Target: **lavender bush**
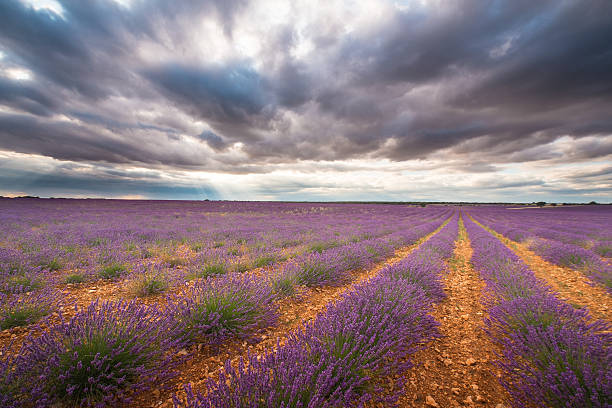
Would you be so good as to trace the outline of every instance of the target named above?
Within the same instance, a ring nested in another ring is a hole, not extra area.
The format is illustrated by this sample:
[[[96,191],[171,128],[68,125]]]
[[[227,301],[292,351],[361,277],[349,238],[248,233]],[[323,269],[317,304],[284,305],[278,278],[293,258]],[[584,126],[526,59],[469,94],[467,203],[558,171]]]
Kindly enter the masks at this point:
[[[210,278],[200,281],[180,294],[169,298],[168,312],[175,321],[178,331],[186,336],[191,342],[202,342],[213,345],[218,345],[228,338],[234,337],[243,338],[251,336],[259,329],[267,327],[274,323],[277,316],[275,307],[273,303],[274,295],[266,281],[252,276],[237,274],[228,274],[217,278]]]
[[[500,364],[509,375],[504,381],[505,386],[510,389],[518,406],[544,406],[570,408],[575,407],[609,407],[612,395],[612,377],[610,369],[612,365],[612,354],[610,348],[612,334],[599,331],[586,334],[573,328],[537,327],[528,327],[526,333],[516,332],[506,341],[502,343],[504,347],[504,358]]]
[[[543,257],[552,263],[580,270],[594,281],[602,284],[608,291],[612,293],[612,266],[606,262],[601,260],[601,258],[593,252],[574,245],[561,243],[554,241],[540,239],[534,241],[530,247]]]
[[[19,381],[19,379],[15,374],[15,358],[7,347],[0,351],[0,405],[4,408],[19,408],[23,405],[18,400],[19,391],[22,386]]]
[[[167,332],[171,326],[167,318],[156,309],[140,305],[134,302],[94,302],[86,309],[79,310],[74,317],[51,328],[40,336],[27,340],[15,361],[16,374],[23,379],[23,388],[20,398],[27,404],[38,406],[48,406],[58,403],[83,406],[102,406],[128,400],[131,394],[144,391],[155,381],[162,382],[172,374],[173,358],[169,350],[180,346],[181,340]]]
[[[60,293],[52,290],[46,290],[38,293],[14,295],[8,295],[0,294],[0,330],[32,324],[56,310],[60,304]]]

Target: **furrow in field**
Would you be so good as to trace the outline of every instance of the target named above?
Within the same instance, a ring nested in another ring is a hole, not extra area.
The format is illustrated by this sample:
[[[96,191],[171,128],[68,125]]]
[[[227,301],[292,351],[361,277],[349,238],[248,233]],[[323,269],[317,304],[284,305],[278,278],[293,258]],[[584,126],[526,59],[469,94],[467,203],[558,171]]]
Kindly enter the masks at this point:
[[[528,249],[526,245],[512,241],[470,217],[478,224],[496,237],[519,257],[539,279],[543,280],[557,292],[559,298],[576,307],[582,308],[586,307],[593,317],[606,320],[612,321],[612,301],[609,293],[601,287],[590,283],[581,272],[568,268],[555,265],[545,260],[532,251]]]
[[[262,355],[267,352],[275,350],[278,344],[283,344],[290,333],[303,326],[325,310],[328,306],[341,299],[343,295],[359,284],[377,275],[384,267],[395,264],[402,260],[437,233],[449,222],[450,218],[445,221],[434,231],[423,237],[414,244],[396,250],[394,256],[367,270],[354,274],[350,283],[341,286],[331,287],[313,288],[297,299],[287,299],[281,302],[279,309],[279,319],[277,324],[264,332],[257,343],[238,342],[236,341],[223,345],[221,353],[212,354],[204,350],[186,363],[180,370],[180,374],[174,381],[174,388],[169,393],[158,389],[147,395],[143,395],[131,403],[129,407],[172,407],[171,395],[176,392],[179,396],[184,394],[183,384],[190,383],[196,389],[202,388],[205,382],[211,378],[216,379],[225,362],[231,360],[233,364],[237,364],[240,359],[249,355]]]
[[[454,407],[476,403],[484,407],[496,407],[499,403],[506,404],[508,400],[508,394],[499,383],[498,378],[502,375],[501,370],[493,365],[498,348],[490,339],[483,330],[486,312],[481,302],[481,298],[485,284],[471,266],[472,248],[462,221],[459,221],[459,236],[456,242],[453,257],[448,263],[447,272],[443,277],[444,289],[448,297],[436,305],[431,315],[440,323],[441,338],[434,340],[429,347],[418,352],[414,357],[415,366],[407,374],[406,394],[400,402],[402,407],[421,407],[425,406]]]

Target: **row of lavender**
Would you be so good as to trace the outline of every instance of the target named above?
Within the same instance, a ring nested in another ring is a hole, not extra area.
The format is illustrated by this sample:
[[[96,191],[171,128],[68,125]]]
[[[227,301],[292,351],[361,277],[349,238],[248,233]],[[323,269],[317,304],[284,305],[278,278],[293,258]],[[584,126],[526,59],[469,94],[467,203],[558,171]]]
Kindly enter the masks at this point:
[[[587,310],[577,309],[558,299],[548,286],[536,277],[520,259],[496,238],[472,221],[466,218],[465,225],[471,240],[473,249],[472,263],[486,283],[489,311],[487,322],[487,332],[503,349],[503,357],[499,363],[506,375],[502,382],[513,398],[517,407],[610,407],[612,402],[612,336],[610,324],[600,321],[592,322]]]
[[[67,200],[0,200],[0,284],[5,292],[28,290],[42,285],[45,277],[59,275],[60,282],[77,283],[98,278],[116,278],[130,271],[137,271],[157,261],[170,267],[190,265],[196,267],[206,259],[223,259],[224,267],[240,271],[254,267],[267,265],[305,251],[316,251],[387,234],[395,230],[396,223],[409,216],[424,213],[418,209],[395,206],[315,206],[242,203],[228,207],[221,203],[199,203],[131,202]],[[220,209],[236,211],[216,211]]]
[[[276,319],[276,310],[275,299],[297,294],[299,287],[316,287],[336,285],[348,281],[351,272],[367,268],[377,262],[391,256],[396,248],[414,243],[424,236],[436,230],[443,221],[444,216],[434,220],[412,226],[403,231],[380,238],[336,248],[302,257],[279,271],[272,271],[266,279],[254,274],[229,274],[221,278],[212,278],[201,280],[178,294],[170,297],[168,306],[190,344],[202,343],[217,346],[225,342],[230,338],[250,338],[260,330],[274,324]]]
[[[478,219],[497,232],[515,241],[528,242],[530,248],[547,260],[555,264],[580,270],[594,282],[599,283],[612,293],[612,265],[609,260],[601,259],[612,257],[612,207],[602,206],[595,209],[556,209],[515,211],[496,208],[479,209],[474,214]]]
[[[375,238],[354,242],[344,245],[300,255],[287,264],[267,266],[273,276],[272,283],[274,294],[293,295],[299,286],[316,286],[340,283],[347,275],[350,270],[366,267],[372,263],[387,256],[397,247],[414,241],[422,232],[435,229],[436,222],[448,211],[443,209],[420,215],[432,218],[421,220],[415,217],[407,217],[394,226],[403,230]],[[224,267],[227,261],[219,255],[211,258],[194,257],[186,273],[181,270],[167,271],[161,269],[137,268],[131,283],[137,290],[136,295],[148,295],[160,293],[169,287],[172,280],[176,285],[189,278],[205,278],[223,275],[229,270]],[[4,329],[31,324],[60,306],[59,299],[65,299],[61,291],[51,288],[46,290],[40,290],[36,293],[0,294],[0,329]],[[200,292],[202,286],[197,284],[191,290]]]
[[[228,361],[218,381],[209,380],[204,394],[194,393],[190,386],[186,387],[187,395],[184,400],[175,399],[175,406],[193,408],[214,407],[218,408],[235,407],[321,407],[358,406],[368,401],[390,404],[403,392],[400,383],[391,391],[382,387],[382,378],[399,374],[410,366],[409,356],[437,336],[437,323],[428,313],[434,303],[445,297],[440,278],[445,266],[444,260],[452,255],[454,242],[458,231],[456,214],[441,231],[402,261],[384,268],[374,277],[357,285],[319,316],[291,335],[285,343],[263,356],[252,355],[235,367]]]
[[[153,383],[157,387],[174,374],[174,368],[181,362],[176,353],[194,343],[216,346],[232,338],[254,338],[260,330],[275,323],[277,315],[275,300],[283,293],[275,294],[275,280],[257,279],[251,274],[232,273],[221,277],[212,277],[200,281],[193,287],[168,299],[168,307],[145,306],[135,302],[94,302],[86,309],[78,310],[71,319],[34,330],[16,354],[6,351],[0,360],[0,404],[7,407],[20,406],[48,406],[61,402],[86,406],[111,404],[123,400],[130,400],[126,390],[147,390]],[[437,228],[442,220],[426,222],[415,228],[378,245],[349,246],[343,254],[335,248],[323,252],[319,261],[326,266],[325,277],[312,285],[339,282],[347,276],[347,267],[364,267],[389,254],[393,246],[414,241]]]

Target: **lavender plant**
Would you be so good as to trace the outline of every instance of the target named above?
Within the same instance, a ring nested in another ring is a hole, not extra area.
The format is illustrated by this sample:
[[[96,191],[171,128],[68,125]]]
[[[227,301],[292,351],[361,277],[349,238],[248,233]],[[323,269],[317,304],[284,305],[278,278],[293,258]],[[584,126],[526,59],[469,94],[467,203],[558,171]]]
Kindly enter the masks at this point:
[[[59,306],[60,302],[60,294],[56,291],[50,290],[46,290],[38,293],[23,295],[8,295],[0,294],[0,330],[4,330],[16,327],[24,326],[35,323],[45,316],[49,314]]]
[[[214,278],[210,278],[200,281],[180,294],[169,298],[168,312],[175,320],[178,331],[186,336],[191,342],[202,342],[213,345],[218,345],[228,338],[235,337],[244,338],[252,336],[257,330],[267,327],[273,324],[277,318],[276,309],[273,302],[274,295],[270,287],[265,281],[252,276],[237,274],[229,274]]]
[[[131,289],[135,296],[142,297],[152,296],[160,294],[167,290],[170,285],[170,279],[166,272],[162,270],[154,270],[152,271],[147,271],[132,278]]]
[[[535,327],[527,327],[526,332],[514,332],[510,338],[503,343],[504,357],[500,364],[509,375],[503,382],[519,406],[541,406],[565,408],[578,407],[598,408],[609,407],[612,395],[612,353],[610,349],[612,335],[608,332],[585,333],[572,327]]]
[[[281,298],[290,296],[294,296],[297,292],[298,281],[297,270],[290,268],[284,268],[279,272],[275,273],[270,280],[270,284],[273,291],[277,296]]]
[[[436,302],[445,298],[445,294],[438,275],[445,267],[441,259],[430,253],[428,255],[425,250],[407,258],[385,269],[382,273],[391,277],[395,280],[400,280],[419,285],[427,295],[429,299]]]
[[[29,389],[21,395],[25,402],[37,406],[48,406],[58,403],[83,406],[102,406],[129,401],[132,394],[148,389],[154,381],[162,382],[173,374],[174,361],[170,350],[181,346],[180,338],[167,331],[171,328],[167,317],[154,308],[142,306],[134,302],[94,302],[89,307],[80,310],[69,320],[52,327],[40,336],[28,339],[17,357],[18,374],[25,379],[24,387]]]
[[[19,408],[23,405],[18,400],[22,386],[16,374],[15,358],[12,352],[7,347],[0,351],[0,406],[7,408]]]

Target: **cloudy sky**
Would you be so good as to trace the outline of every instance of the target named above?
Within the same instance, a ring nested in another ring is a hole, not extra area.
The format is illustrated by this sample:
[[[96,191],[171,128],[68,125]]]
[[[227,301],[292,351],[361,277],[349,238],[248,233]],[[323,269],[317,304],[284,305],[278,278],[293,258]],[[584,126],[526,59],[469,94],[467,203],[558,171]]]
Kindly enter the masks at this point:
[[[0,195],[194,199],[325,200],[612,201],[612,0],[320,0],[197,0],[1,0],[0,5]]]

